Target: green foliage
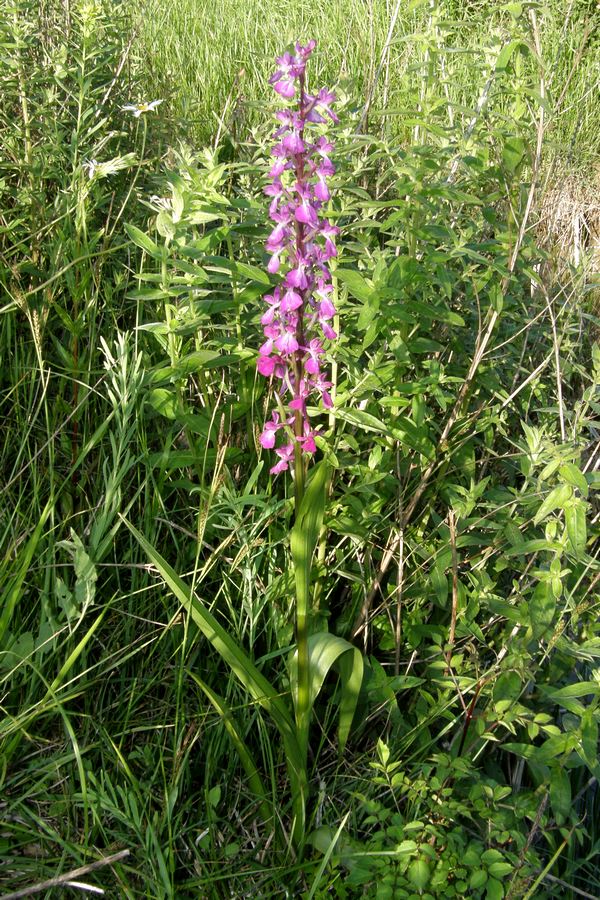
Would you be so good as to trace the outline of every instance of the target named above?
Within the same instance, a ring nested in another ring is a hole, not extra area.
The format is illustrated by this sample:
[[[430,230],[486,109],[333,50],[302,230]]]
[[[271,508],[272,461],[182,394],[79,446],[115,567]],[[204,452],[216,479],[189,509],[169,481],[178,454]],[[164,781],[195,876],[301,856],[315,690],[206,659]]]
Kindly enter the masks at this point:
[[[269,401],[267,380],[255,376],[261,298],[274,284],[265,269],[266,76],[281,45],[282,13],[227,17],[232,4],[145,6],[135,34],[127,31],[130,9],[98,3],[37,4],[14,0],[3,5],[1,220],[0,412],[3,416],[0,585],[0,881],[6,893],[130,850],[129,856],[80,876],[108,893],[126,897],[234,896],[540,898],[598,893],[598,514],[597,433],[600,351],[586,270],[569,270],[538,240],[543,178],[558,147],[593,161],[599,130],[591,103],[596,41],[590,4],[404,4],[371,4],[325,4],[306,13],[285,6],[290,40],[317,26],[323,81],[346,52],[337,143],[336,191],[329,213],[341,230],[334,288],[340,338],[330,357],[335,407],[320,421],[319,464],[308,483],[306,508],[294,526],[290,484],[267,475],[270,463],[257,438]],[[314,617],[307,643],[312,671],[299,741],[293,639],[295,576]],[[183,134],[202,134],[214,149],[156,151]],[[121,105],[165,98],[155,112],[126,116]],[[143,54],[154,40],[152,72]],[[294,859],[289,835],[305,853]]]

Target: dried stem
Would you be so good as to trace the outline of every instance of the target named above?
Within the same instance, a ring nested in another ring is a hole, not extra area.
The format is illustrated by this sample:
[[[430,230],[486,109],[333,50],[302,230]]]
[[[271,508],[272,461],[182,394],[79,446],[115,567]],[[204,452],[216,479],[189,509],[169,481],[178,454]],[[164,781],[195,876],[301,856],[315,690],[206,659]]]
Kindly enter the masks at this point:
[[[127,857],[130,853],[129,849],[124,849],[110,856],[104,857],[89,864],[80,867],[64,874],[8,894],[2,896],[2,900],[14,900],[52,889],[56,887],[65,886],[79,877],[105,866],[110,865]]]
[[[456,538],[456,517],[453,510],[449,510],[448,517],[448,521],[450,536],[450,542],[452,558],[452,597],[451,618],[448,639],[448,647],[446,655],[447,667],[446,674],[448,674],[451,668],[451,662],[455,640],[458,599],[458,564]]]

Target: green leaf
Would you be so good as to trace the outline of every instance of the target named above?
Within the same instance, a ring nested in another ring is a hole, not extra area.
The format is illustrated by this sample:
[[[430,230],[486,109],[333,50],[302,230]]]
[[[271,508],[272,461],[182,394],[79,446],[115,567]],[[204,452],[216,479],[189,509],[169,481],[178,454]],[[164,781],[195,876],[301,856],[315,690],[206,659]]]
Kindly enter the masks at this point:
[[[423,891],[429,883],[431,876],[430,864],[425,859],[416,859],[410,865],[408,871],[408,876],[409,880],[419,891]]]
[[[167,389],[153,389],[146,395],[146,400],[153,409],[168,419],[175,420],[177,413],[177,398],[174,392]]]
[[[553,767],[551,771],[550,780],[550,799],[553,811],[557,817],[561,817],[563,821],[568,817],[571,809],[571,783],[568,773],[561,767]]]
[[[448,580],[445,571],[445,567],[442,560],[437,558],[430,574],[431,583],[434,591],[437,605],[443,609],[446,607],[448,596]]]
[[[336,277],[345,284],[350,294],[362,302],[368,302],[371,298],[374,292],[374,288],[355,270],[343,269],[337,268],[335,274]]]
[[[329,842],[324,852],[324,856],[317,870],[309,893],[306,900],[313,900],[320,885],[323,874],[331,856],[337,844],[352,810],[350,808],[340,823],[336,832]]]
[[[424,425],[418,426],[413,423],[407,416],[401,415],[396,417],[394,427],[390,429],[392,436],[412,449],[424,455],[427,459],[432,460],[435,456],[435,447],[430,439],[428,430]]]
[[[340,419],[365,430],[385,434],[389,434],[389,430],[383,422],[364,410],[341,407],[333,410],[336,419]]]
[[[529,51],[528,45],[520,39],[517,39],[510,42],[502,48],[497,58],[495,68],[496,72],[505,71],[512,57],[517,50],[523,49]]]
[[[531,626],[534,638],[538,639],[543,636],[553,623],[556,607],[556,598],[552,590],[549,582],[539,582],[536,587],[529,603],[529,610]]]
[[[557,541],[550,541],[543,538],[520,542],[517,546],[507,548],[504,552],[504,556],[514,556],[527,555],[543,551],[561,552],[563,548],[561,543]]]
[[[339,750],[342,754],[347,742],[357,704],[363,677],[363,657],[359,650],[343,638],[326,632],[320,632],[310,636],[308,640],[309,651],[310,681],[309,710],[313,705],[322,688],[325,679],[331,668],[336,669],[340,675],[341,691],[338,732]],[[298,676],[297,651],[294,651],[290,663],[290,680],[294,694],[297,695]]]
[[[153,370],[151,374],[151,381],[155,384],[176,378],[185,377],[203,369],[219,368],[230,365],[239,364],[240,360],[250,358],[255,355],[254,351],[248,350],[242,350],[227,354],[221,354],[215,350],[204,349],[190,353],[178,360],[174,366],[164,366]]]
[[[573,492],[573,488],[567,484],[561,484],[551,490],[540,506],[534,518],[534,524],[537,525],[542,521],[551,513],[558,509],[564,509],[567,502],[571,499]]]
[[[502,160],[504,165],[511,173],[515,173],[524,158],[526,146],[523,140],[516,137],[509,137],[505,142],[502,151]]]
[[[253,281],[266,285],[270,285],[271,283],[268,274],[259,267],[245,263],[237,262],[236,265],[236,271],[241,275]]]
[[[6,587],[0,598],[0,643],[9,625],[15,608],[23,596],[22,586],[42,534],[43,528],[52,508],[50,500],[46,505],[32,534],[22,550],[18,553],[15,573],[6,577],[6,572],[2,572]]]
[[[591,695],[600,697],[600,682],[592,681],[581,681],[566,686],[562,688],[550,688],[540,685],[540,690],[554,702],[559,703],[567,699],[578,698]]]
[[[171,213],[166,210],[162,210],[157,216],[156,221],[156,227],[159,234],[168,242],[172,240],[176,233],[175,225]]]
[[[150,238],[150,237],[134,225],[126,223],[124,226],[125,230],[132,241],[139,247],[147,253],[153,258],[158,260],[162,259],[162,251]]]
[[[574,499],[565,509],[565,520],[568,539],[574,554],[578,558],[584,555],[587,541],[586,510],[586,505],[584,501]]]
[[[501,900],[504,896],[504,889],[502,883],[498,880],[491,877],[486,884],[486,900]]]
[[[295,818],[294,834],[297,841],[304,832],[304,814],[307,789],[306,770],[293,721],[280,694],[256,667],[244,651],[234,640],[189,587],[139,531],[122,516],[124,522],[162,577],[169,588],[189,614],[199,629],[217,651],[252,697],[270,714],[283,739],[292,789]]]
[[[563,480],[575,487],[579,490],[584,498],[587,498],[589,490],[588,484],[586,478],[577,466],[572,463],[568,462],[559,466],[559,473]]]
[[[305,491],[300,509],[297,513],[296,521],[291,533],[291,549],[295,567],[306,564],[310,564],[323,521],[326,498],[326,487],[329,475],[329,471],[326,461],[321,461],[314,467],[311,478]]]
[[[247,776],[250,788],[260,801],[259,806],[263,820],[266,824],[276,822],[273,809],[268,800],[268,796],[252,754],[241,736],[233,715],[225,701],[194,673],[190,671],[189,674],[205,694],[219,715],[239,756]]]
[[[415,314],[415,318],[428,321],[436,321],[459,326],[464,326],[466,321],[458,314],[441,305],[431,305],[412,299],[404,301],[403,305],[406,310]],[[409,343],[409,350],[411,349]]]

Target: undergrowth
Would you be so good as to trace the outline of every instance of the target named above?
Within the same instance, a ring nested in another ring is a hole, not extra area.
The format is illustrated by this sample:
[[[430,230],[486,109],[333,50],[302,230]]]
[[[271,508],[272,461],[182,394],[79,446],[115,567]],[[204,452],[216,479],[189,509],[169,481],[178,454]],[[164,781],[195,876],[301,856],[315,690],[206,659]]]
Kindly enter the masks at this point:
[[[0,887],[10,897],[35,884],[49,898],[79,893],[84,883],[116,897],[592,897],[598,895],[598,465],[596,417],[600,364],[593,300],[598,283],[590,237],[567,259],[546,220],[548,183],[580,150],[589,174],[597,163],[597,129],[588,88],[598,76],[593,4],[418,4],[394,17],[395,3],[322,5],[309,15],[273,3],[273,15],[226,16],[224,4],[154,6],[132,22],[130,9],[98,1],[64,4],[3,2],[0,190],[2,493],[0,497]],[[124,519],[163,557],[286,700],[290,694],[287,654],[292,645],[291,484],[267,475],[271,462],[257,439],[271,405],[267,380],[256,376],[262,297],[275,283],[266,271],[266,173],[271,125],[266,86],[274,53],[305,30],[317,38],[318,84],[339,73],[335,192],[327,213],[341,229],[333,282],[342,335],[330,354],[336,402],[322,421],[318,455],[331,469],[324,523],[313,564],[318,625],[359,647],[366,665],[357,714],[343,760],[336,744],[337,680],[329,678],[316,704],[309,754],[310,811],[302,860],[290,848],[292,821],[283,747],[259,702],[252,701],[163,579]],[[268,827],[231,735],[251,751],[278,823]],[[207,701],[206,687],[224,699],[222,715]],[[122,108],[159,99],[164,103],[148,111]],[[491,17],[484,46],[477,28]]]

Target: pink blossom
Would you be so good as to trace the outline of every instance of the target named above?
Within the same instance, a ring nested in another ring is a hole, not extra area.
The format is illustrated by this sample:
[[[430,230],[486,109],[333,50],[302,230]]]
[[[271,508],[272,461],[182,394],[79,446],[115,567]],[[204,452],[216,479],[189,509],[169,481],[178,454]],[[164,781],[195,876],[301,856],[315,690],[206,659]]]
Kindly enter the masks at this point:
[[[260,435],[260,445],[267,450],[274,450],[280,460],[269,470],[276,475],[288,469],[294,457],[294,448],[299,446],[304,455],[316,453],[316,433],[309,420],[307,406],[314,397],[326,410],[332,407],[331,384],[322,371],[325,354],[322,337],[332,341],[337,335],[329,323],[337,313],[331,299],[332,288],[328,260],[337,254],[334,241],[340,230],[320,215],[321,206],[332,198],[327,180],[336,171],[330,157],[335,147],[324,134],[311,141],[307,131],[315,123],[322,124],[328,119],[336,123],[337,117],[332,109],[336,95],[323,87],[314,96],[305,91],[305,68],[316,42],[310,41],[305,45],[296,44],[294,53],[286,52],[277,59],[277,69],[270,81],[277,93],[286,99],[297,98],[295,108],[287,107],[276,114],[278,126],[274,134],[273,160],[265,193],[270,199],[269,215],[274,225],[264,247],[270,255],[267,268],[274,275],[284,266],[283,278],[278,286],[263,298],[268,306],[260,319],[266,340],[260,349],[256,368],[261,374],[272,379],[279,409],[287,407],[290,417],[281,422],[279,412],[275,411]],[[284,442],[276,447],[279,431],[285,434]]]

